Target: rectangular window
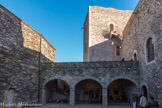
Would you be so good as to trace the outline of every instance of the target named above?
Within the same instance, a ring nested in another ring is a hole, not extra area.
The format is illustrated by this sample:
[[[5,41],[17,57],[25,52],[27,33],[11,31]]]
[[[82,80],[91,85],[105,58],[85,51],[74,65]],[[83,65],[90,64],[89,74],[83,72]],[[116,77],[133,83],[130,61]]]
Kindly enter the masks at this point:
[[[119,56],[120,56],[120,47],[118,46],[116,46],[116,55]]]
[[[152,40],[152,38],[149,38],[147,42],[147,50],[148,58],[148,62],[150,62],[154,60],[155,59],[154,50],[154,44]]]

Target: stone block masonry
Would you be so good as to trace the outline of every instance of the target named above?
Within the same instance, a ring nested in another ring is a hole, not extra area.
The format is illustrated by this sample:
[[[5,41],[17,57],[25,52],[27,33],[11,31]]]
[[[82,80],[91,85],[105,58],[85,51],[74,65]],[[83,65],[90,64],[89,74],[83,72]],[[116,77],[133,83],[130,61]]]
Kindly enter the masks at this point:
[[[59,90],[63,93],[67,93],[69,104],[74,105],[81,101],[89,102],[92,92],[95,92],[95,102],[102,102],[103,105],[107,106],[110,101],[130,102],[132,94],[136,93],[139,94],[143,94],[146,96],[154,96],[160,105],[162,105],[162,85],[161,81],[162,75],[162,31],[162,0],[140,0],[133,14],[132,11],[122,11],[111,8],[104,8],[96,6],[90,6],[87,15],[84,25],[84,62],[80,63],[54,63],[55,48],[52,47],[46,39],[20,19],[18,18],[2,6],[0,4],[0,102],[22,102],[37,102],[38,98],[38,71],[40,51],[42,55],[41,60],[41,73],[40,77],[41,95],[40,100],[44,103],[51,102],[52,95]],[[154,59],[152,62],[148,62],[148,55],[147,40],[151,38],[152,39],[151,50],[154,50]],[[117,57],[115,47],[120,46],[120,53]],[[121,58],[125,58],[125,60],[121,61]],[[58,81],[61,86],[58,87]],[[90,98],[87,98],[88,94]]]
[[[102,87],[103,95],[102,93],[103,99],[103,105],[107,106],[108,105],[107,101],[108,97],[107,90],[109,85],[114,81],[120,79],[127,79],[127,80],[132,82],[136,85],[137,89],[137,93],[139,90],[139,67],[139,63],[137,62],[122,62],[118,61],[120,62],[95,62],[75,63],[52,63],[42,64],[42,73],[43,77],[42,82],[43,93],[42,91],[43,102],[41,103],[46,103],[46,85],[50,82],[54,80],[59,79],[65,81],[70,87],[70,102],[68,102],[72,105],[76,104],[75,101],[75,88],[78,83],[84,80],[88,79],[97,81],[101,86]]]
[[[37,102],[38,92],[38,65],[40,50],[41,48],[41,62],[43,63],[50,62],[54,62],[55,56],[55,49],[43,36],[28,25],[20,19],[6,9],[2,6],[0,4],[0,102],[7,102],[8,100],[7,98],[10,92],[13,93],[14,97],[17,97],[15,101],[16,102]],[[41,40],[41,46],[40,43],[40,38]]]
[[[122,54],[122,57],[126,59],[124,60],[129,60],[134,58],[134,54],[136,53],[137,57],[137,59],[140,63],[140,76],[141,86],[145,85],[147,87],[148,95],[149,96],[154,96],[160,105],[162,105],[162,78],[162,0],[140,0],[135,10],[134,9],[135,14],[132,15],[125,28],[123,32]],[[155,60],[152,62],[148,62],[147,57],[147,40],[152,37],[154,46]]]
[[[92,61],[117,61],[121,60],[121,56],[119,54],[117,57],[116,52],[116,46],[121,46],[122,34],[122,32],[128,21],[132,13],[132,11],[125,11],[119,10],[112,8],[105,8],[97,6],[89,6],[89,7],[85,21],[84,26],[84,60],[85,62]],[[111,36],[109,36],[113,34],[117,35],[115,38],[113,35],[111,39]],[[112,28],[110,27],[112,24]]]

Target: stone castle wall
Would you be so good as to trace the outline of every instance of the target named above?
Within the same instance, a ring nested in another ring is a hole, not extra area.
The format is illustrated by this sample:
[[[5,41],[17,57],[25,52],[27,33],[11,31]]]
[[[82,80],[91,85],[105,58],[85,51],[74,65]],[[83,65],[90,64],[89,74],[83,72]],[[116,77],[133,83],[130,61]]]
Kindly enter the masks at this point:
[[[162,1],[160,0],[140,0],[140,1],[136,8],[134,12],[137,13],[132,15],[123,33],[124,39],[123,38],[122,51],[122,57],[123,57],[127,60],[133,59],[133,56],[135,52],[137,55],[137,59],[140,63],[140,74],[141,86],[144,85],[146,86],[148,90],[149,96],[151,95],[155,97],[155,98],[162,106],[162,85],[161,81],[162,75]],[[148,38],[152,37],[154,42],[155,57],[155,61],[151,62],[153,63],[148,63],[147,61],[146,48],[146,43],[148,39]]]
[[[0,4],[0,102],[3,102],[5,98],[7,95],[9,89],[15,89],[17,92],[17,101],[20,102],[37,102],[38,80],[38,65],[40,49],[40,36],[42,40],[41,39],[42,44],[41,46],[42,58],[41,62],[45,63],[48,62],[54,62],[55,54],[55,48],[52,47],[46,39],[20,19],[6,9],[2,6]]]
[[[85,22],[84,29],[84,37],[89,38],[85,41],[88,41],[88,44],[83,45],[88,47],[88,50],[85,52],[84,53],[84,61],[114,61],[121,60],[121,57],[116,55],[116,46],[120,46],[121,44],[122,32],[124,28],[132,13],[132,11],[123,11],[111,8],[106,8],[95,6],[90,6],[88,11],[88,15]],[[120,35],[119,36],[110,38],[110,24],[113,24],[114,32],[115,32]],[[86,52],[88,51],[88,53]],[[86,30],[87,29],[89,30]]]
[[[55,56],[55,50],[48,42],[44,37],[29,26],[10,12],[0,5],[0,74],[0,102],[4,101],[9,89],[15,89],[17,93],[17,102],[37,102],[38,86],[38,65],[40,50],[41,48],[42,56],[41,63],[51,62],[50,63],[42,65],[42,75],[45,77],[41,77],[42,96],[46,96],[44,94],[45,85],[50,81],[56,79],[60,79],[66,81],[70,86],[70,102],[72,105],[75,104],[75,98],[74,89],[76,84],[81,81],[85,79],[91,79],[95,80],[101,84],[103,89],[103,104],[107,104],[107,86],[113,81],[119,79],[127,79],[135,83],[138,87],[146,86],[148,91],[148,96],[153,95],[158,102],[162,105],[162,86],[161,82],[162,74],[162,37],[161,39],[162,31],[162,0],[140,0],[140,1],[135,10],[133,15],[131,11],[122,11],[110,8],[105,8],[94,6],[90,6],[87,15],[86,20],[84,24],[84,61],[112,61],[121,60],[121,58],[125,58],[125,60],[132,60],[135,52],[137,55],[137,59],[139,62],[96,62],[74,63],[55,63],[53,64]],[[146,42],[149,37],[152,37],[154,41],[155,51],[155,61],[149,64],[146,59]],[[114,24],[114,30],[119,34],[119,38],[115,37],[110,38],[110,24]],[[121,56],[116,56],[115,47],[121,45],[122,51]]]
[[[51,81],[58,79],[65,81],[70,87],[70,104],[73,105],[75,104],[75,86],[80,82],[87,79],[94,80],[98,82],[102,87],[103,91],[102,98],[103,105],[106,105],[107,107],[107,90],[109,85],[114,81],[120,79],[125,79],[132,82],[136,85],[137,89],[137,92],[139,92],[139,63],[137,62],[132,61],[119,62],[121,61],[115,62],[97,62],[71,63],[50,63],[42,64],[42,70],[41,70],[43,74],[42,75],[44,76],[42,80],[43,81],[43,85],[42,90],[43,88],[42,97],[43,103],[45,103],[46,99],[46,85]]]
[[[29,49],[36,51],[36,52],[40,52],[40,45],[41,47],[41,51],[42,55],[45,55],[43,56],[42,57],[42,62],[47,62],[51,61],[54,62],[55,58],[55,49],[42,35],[29,26],[24,22],[22,20],[21,24],[23,43],[23,47]],[[41,39],[41,46],[40,43],[40,37]]]

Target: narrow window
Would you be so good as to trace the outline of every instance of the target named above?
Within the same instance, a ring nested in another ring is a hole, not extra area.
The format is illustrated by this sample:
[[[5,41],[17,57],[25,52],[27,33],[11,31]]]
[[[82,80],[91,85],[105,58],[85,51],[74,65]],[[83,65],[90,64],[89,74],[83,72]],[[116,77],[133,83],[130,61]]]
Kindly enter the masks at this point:
[[[119,56],[120,56],[120,47],[118,46],[116,46],[116,55]]]
[[[134,61],[138,60],[137,59],[137,55],[138,54],[134,53]]]
[[[110,31],[114,31],[114,27],[113,24],[110,24]]]
[[[154,60],[155,58],[154,49],[154,45],[152,37],[151,39],[150,37],[147,41],[147,56],[148,62],[150,62]]]

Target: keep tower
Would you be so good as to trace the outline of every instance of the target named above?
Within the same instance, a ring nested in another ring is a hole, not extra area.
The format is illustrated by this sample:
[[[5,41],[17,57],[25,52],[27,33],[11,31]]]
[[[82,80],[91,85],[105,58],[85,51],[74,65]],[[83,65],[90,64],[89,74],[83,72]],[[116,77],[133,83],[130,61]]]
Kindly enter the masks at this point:
[[[122,32],[126,25],[132,13],[132,11],[125,11],[119,10],[112,8],[106,8],[95,6],[89,6],[88,12],[85,20],[84,27],[84,62],[95,61],[116,61],[121,60],[121,54],[122,46],[121,48],[122,38]]]

